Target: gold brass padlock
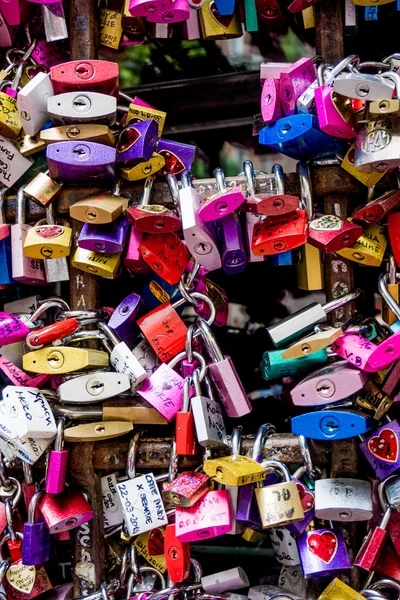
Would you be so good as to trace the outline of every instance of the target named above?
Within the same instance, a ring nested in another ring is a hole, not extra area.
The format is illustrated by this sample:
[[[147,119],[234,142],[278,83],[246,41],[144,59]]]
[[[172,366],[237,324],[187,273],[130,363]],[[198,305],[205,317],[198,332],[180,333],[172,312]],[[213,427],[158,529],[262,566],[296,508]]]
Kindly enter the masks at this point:
[[[102,254],[91,251],[78,247],[71,259],[71,265],[80,270],[103,277],[104,278],[112,279],[117,276],[119,267],[121,262],[122,253]]]
[[[224,485],[233,486],[239,486],[264,480],[266,476],[266,469],[258,462],[246,456],[237,455],[239,456],[226,456],[209,460],[205,460],[203,466],[203,471],[213,479]]]
[[[75,125],[68,125],[50,128],[40,132],[40,137],[46,145],[63,141],[89,141],[115,147],[116,140],[114,135],[107,125],[95,124],[77,124]]]
[[[380,115],[378,116],[389,114],[392,116],[400,116],[400,100],[394,99],[381,99],[383,100],[374,101],[369,103],[369,110],[372,115]]]
[[[110,421],[104,422],[88,423],[66,428],[63,435],[65,441],[70,442],[84,442],[97,441],[111,439],[130,433],[133,429],[133,424],[123,421]]]
[[[29,156],[45,149],[46,146],[44,142],[40,139],[38,135],[30,136],[21,129],[16,141],[19,152],[24,156]]]
[[[25,195],[40,205],[46,207],[52,203],[61,191],[62,185],[50,178],[47,171],[46,173],[38,173],[25,187]]]
[[[250,543],[260,542],[263,538],[263,534],[261,532],[254,530],[250,528],[246,528],[242,535],[242,538],[246,541]]]
[[[149,120],[155,120],[158,126],[158,133],[159,137],[161,137],[165,124],[167,113],[158,110],[152,107],[145,107],[132,103],[129,106],[125,124],[133,123],[138,122]]]
[[[165,159],[162,155],[154,152],[148,161],[140,163],[137,165],[120,168],[119,172],[121,176],[125,179],[129,181],[135,181],[143,179],[156,173],[165,165]]]
[[[29,228],[24,244],[23,251],[25,256],[36,259],[57,259],[69,256],[72,242],[72,228],[62,225],[56,224],[50,216],[51,204],[48,210],[48,221],[42,220],[34,227]]]
[[[386,171],[382,172],[373,171],[369,173],[365,173],[361,172],[355,168],[354,164],[355,146],[355,142],[349,149],[346,154],[341,164],[341,167],[367,187],[370,188],[377,184],[384,175],[385,175]]]
[[[297,285],[300,289],[310,291],[324,289],[325,285],[324,280],[324,272],[321,251],[313,245],[307,243],[299,248],[300,256],[300,262],[296,265]]]
[[[302,520],[304,518],[304,514],[296,482],[291,480],[290,472],[284,464],[275,460],[268,460],[261,463],[263,467],[272,469],[281,474],[284,480],[282,483],[260,487],[260,483],[254,490],[260,515],[262,527],[266,528],[279,527]]]
[[[122,26],[122,16],[121,12],[104,8],[100,9],[100,34],[99,38],[100,44],[111,49],[118,50],[120,45],[123,33]]]
[[[384,256],[388,241],[385,232],[385,228],[378,224],[368,224],[363,227],[363,235],[352,245],[337,251],[337,254],[352,261],[369,266],[380,266]]]
[[[22,357],[23,370],[35,373],[46,374],[60,374],[89,369],[101,368],[109,366],[109,355],[102,351],[65,346],[58,346],[56,347],[46,347],[35,351],[29,352]]]
[[[232,15],[223,16],[219,14],[215,0],[206,0],[199,10],[199,15],[202,34],[203,38],[208,40],[229,39],[243,36],[242,35],[242,26],[236,9]]]
[[[22,124],[20,118],[17,107],[17,100],[4,92],[0,92],[0,134],[5,136],[13,140],[16,140],[22,128]],[[6,82],[2,82],[3,86]]]
[[[368,410],[373,411],[373,418],[380,421],[387,412],[393,403],[392,398],[381,391],[373,381],[369,380],[365,385],[356,399],[356,404],[362,408]]]
[[[313,353],[328,347],[343,334],[343,330],[340,328],[331,328],[306,337],[297,342],[282,352],[281,357],[285,360],[299,358],[307,356]]]

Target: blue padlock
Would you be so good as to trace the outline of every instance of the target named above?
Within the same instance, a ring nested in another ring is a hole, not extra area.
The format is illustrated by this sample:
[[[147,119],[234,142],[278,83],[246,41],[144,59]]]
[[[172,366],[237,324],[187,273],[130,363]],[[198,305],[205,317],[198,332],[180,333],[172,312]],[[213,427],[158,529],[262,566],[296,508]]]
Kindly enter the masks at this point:
[[[12,270],[11,247],[11,237],[10,235],[0,241],[0,285],[8,285],[16,282],[12,279]]]
[[[278,267],[285,266],[291,266],[296,263],[294,263],[292,251],[288,249],[288,251],[272,255],[266,258],[268,259],[267,264],[270,266]]]
[[[141,292],[141,296],[147,307],[151,310],[166,302],[172,303],[181,299],[182,297],[177,284],[170,284],[164,280],[155,273],[153,273],[148,279]],[[178,314],[181,314],[185,306],[183,305],[176,308],[175,309]]]
[[[235,0],[214,0],[215,2],[216,7],[218,11],[221,16],[226,16],[233,15],[235,8]]]
[[[291,419],[291,425],[292,433],[299,435],[303,435],[308,438],[319,440],[335,440],[351,438],[365,433],[374,428],[374,419],[355,410],[324,410],[311,413],[306,413],[295,417]]]
[[[314,116],[310,114],[298,114],[284,117],[268,125],[261,130],[259,136],[259,143],[267,146],[278,152],[295,159],[302,160],[313,159],[328,156],[332,156],[343,151],[345,142],[344,140],[339,140],[322,132],[318,126],[318,119]]]

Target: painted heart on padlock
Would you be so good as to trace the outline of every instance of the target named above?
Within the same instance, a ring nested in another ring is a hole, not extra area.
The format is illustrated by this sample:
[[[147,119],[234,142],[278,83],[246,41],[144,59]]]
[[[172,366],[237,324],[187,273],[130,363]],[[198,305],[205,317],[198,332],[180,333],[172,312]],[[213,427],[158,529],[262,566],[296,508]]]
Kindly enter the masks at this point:
[[[399,449],[398,440],[397,436],[393,430],[389,428],[385,428],[378,435],[371,438],[368,442],[368,448],[371,453],[378,458],[386,462],[394,463],[397,461]]]
[[[300,482],[296,483],[296,484],[299,494],[303,510],[303,512],[309,512],[314,506],[314,497],[304,485]]]
[[[159,172],[160,175],[165,176],[169,174],[176,175],[184,171],[186,168],[184,164],[178,156],[171,152],[166,150],[160,150],[158,154],[162,155],[165,160],[165,164],[163,168]]]
[[[12,564],[9,568],[6,573],[6,578],[9,584],[18,591],[26,594],[30,594],[34,586],[36,578],[36,568],[33,566],[24,566],[21,559],[17,564]]]
[[[229,28],[232,22],[233,18],[234,15],[228,15],[224,16],[220,15],[220,14],[214,1],[212,1],[209,5],[209,9],[211,14],[214,19],[219,25],[225,29]]]
[[[321,533],[316,532],[310,535],[307,539],[307,543],[309,550],[321,560],[327,564],[329,564],[333,559],[337,551],[338,543],[337,536],[331,531],[325,531]]]
[[[134,145],[141,136],[141,134],[134,128],[129,128],[121,132],[119,139],[117,143],[116,148],[117,152],[125,152]]]
[[[157,528],[149,531],[148,544],[148,554],[151,556],[159,556],[164,554],[164,532],[161,528]]]
[[[45,239],[53,239],[57,237],[58,237],[64,233],[64,228],[60,226],[54,225],[49,225],[51,226],[47,226],[37,227],[35,231],[38,236]]]

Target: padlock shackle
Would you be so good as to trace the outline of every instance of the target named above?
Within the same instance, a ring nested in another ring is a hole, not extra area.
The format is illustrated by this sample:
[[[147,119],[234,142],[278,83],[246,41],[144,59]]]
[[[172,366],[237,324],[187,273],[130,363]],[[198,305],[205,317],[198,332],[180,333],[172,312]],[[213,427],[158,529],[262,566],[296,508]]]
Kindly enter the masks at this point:
[[[239,455],[240,455],[242,435],[242,431],[243,429],[241,425],[240,425],[233,427],[231,438],[231,452],[232,460],[236,460]]]
[[[248,194],[252,199],[255,195],[255,178],[254,165],[250,160],[246,160],[243,164],[243,171]]]
[[[35,515],[38,504],[38,503],[41,499],[46,493],[44,489],[41,489],[34,494],[29,504],[28,513],[28,523],[33,524],[35,521]]]
[[[379,276],[378,281],[378,290],[381,295],[391,310],[395,315],[398,320],[400,320],[400,307],[391,295],[388,290],[389,273],[384,273]]]
[[[364,294],[362,288],[357,288],[357,289],[327,303],[323,305],[323,310],[327,313],[329,313],[336,309],[341,307],[346,304],[355,300]]]
[[[69,306],[62,298],[58,298],[54,297],[54,298],[48,300],[40,304],[36,310],[30,315],[29,320],[30,322],[34,322],[36,320],[46,311],[51,308],[57,307],[58,308],[69,311]]]
[[[225,358],[209,325],[204,319],[198,318],[196,322],[201,332],[203,339],[208,350],[212,356],[215,362],[222,362]]]
[[[140,204],[140,206],[146,206],[150,204],[150,199],[153,186],[155,180],[155,176],[151,175],[147,177],[145,181],[141,199]]]
[[[107,338],[110,340],[113,345],[113,346],[117,346],[122,341],[118,334],[109,327],[109,326],[102,322],[98,323],[99,330],[106,334]]]
[[[175,175],[171,174],[167,174],[167,181],[168,185],[173,201],[175,207],[179,207],[179,185]]]
[[[222,169],[218,167],[214,170],[213,175],[216,180],[216,184],[218,193],[222,193],[226,191],[227,187],[226,186],[226,181],[224,173]]]
[[[265,441],[268,436],[273,433],[276,433],[276,428],[272,423],[267,423],[260,426],[257,431],[255,439],[253,444],[252,455],[252,459],[259,463],[261,462],[262,456],[262,452]]]
[[[389,72],[381,74],[380,77],[385,79],[385,78],[390,80],[394,82],[395,85],[396,95],[394,99],[400,100],[400,76],[397,72],[389,71]]]
[[[17,190],[16,201],[15,223],[20,225],[25,224],[26,218],[26,199],[24,191],[26,186],[22,186]]]
[[[64,448],[64,418],[60,417],[57,421],[57,428],[55,442],[54,450],[57,452],[62,452]]]
[[[191,172],[187,170],[185,170],[181,175],[181,184],[182,188],[188,188],[192,187],[191,182],[192,184]]]
[[[180,411],[181,412],[186,412],[186,413],[190,411],[190,404],[189,400],[190,390],[193,383],[193,379],[191,376],[187,376],[185,379],[183,387],[182,398],[182,405]]]
[[[283,476],[283,480],[286,482],[291,482],[291,476],[288,467],[283,463],[279,461],[271,459],[272,460],[267,460],[260,462],[261,466],[267,469],[268,467],[272,468]],[[262,487],[263,481],[257,483],[258,487]]]
[[[309,167],[305,161],[299,161],[296,166],[297,176],[298,174],[300,185],[300,205],[302,209],[306,211],[308,219],[311,220],[313,217],[313,203],[312,199],[311,178]]]
[[[199,382],[203,381],[206,373],[207,367],[206,361],[202,355],[195,351],[193,353],[194,358],[200,362],[201,367],[199,377]],[[181,361],[186,358],[186,352],[184,351],[174,357],[170,362],[166,363],[168,367],[172,369]],[[198,369],[195,370],[198,371]]]
[[[277,163],[275,163],[272,168],[272,174],[274,175],[276,188],[276,194],[279,195],[284,195],[285,191],[284,186],[284,173],[283,169],[281,165]]]

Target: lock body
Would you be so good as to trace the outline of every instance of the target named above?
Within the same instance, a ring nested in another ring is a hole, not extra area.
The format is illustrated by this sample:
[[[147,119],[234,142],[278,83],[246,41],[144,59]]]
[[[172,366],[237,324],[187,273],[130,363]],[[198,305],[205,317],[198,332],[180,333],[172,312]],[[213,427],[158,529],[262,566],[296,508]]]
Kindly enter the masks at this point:
[[[350,478],[333,478],[331,479],[321,479],[316,481],[315,490],[315,513],[316,517],[327,520],[353,522],[354,521],[368,521],[373,515],[372,507],[371,484],[367,481]]]
[[[93,182],[100,181],[104,182],[113,180],[115,168],[116,152],[114,148],[92,142],[86,142],[80,143],[68,141],[49,145],[46,152],[50,177],[70,183],[79,183],[91,181]]]
[[[357,435],[363,435],[373,428],[373,419],[353,410],[327,410],[322,412],[308,413],[291,418],[291,427],[292,433],[299,435],[304,435],[312,439],[326,440],[347,439]]]
[[[230,531],[232,527],[232,522],[229,495],[226,490],[217,490],[207,492],[195,505],[189,508],[176,507],[175,530],[176,537],[183,542],[193,542],[197,540],[209,539],[226,533]]]
[[[173,233],[165,234],[153,234],[144,236],[142,242],[139,247],[139,252],[142,258],[149,267],[155,271],[159,276],[170,284],[174,284],[178,283],[190,259],[190,255],[187,246]]]
[[[345,543],[340,529],[322,529],[303,533],[298,539],[298,545],[302,570],[305,578],[315,577],[335,574],[351,568],[351,565]]]
[[[82,492],[70,490],[61,494],[46,494],[40,504],[40,510],[51,534],[64,532],[79,527],[93,518],[93,513],[91,508]]]
[[[374,470],[378,478],[381,480],[387,477],[399,469],[400,462],[399,451],[400,427],[396,419],[387,424],[379,428],[375,433],[360,444],[360,449]]]
[[[134,478],[124,482],[116,484],[117,490],[127,528],[130,536],[134,536],[164,525],[168,524],[163,502],[154,477],[153,473],[148,474]]]
[[[118,84],[119,68],[117,63],[103,60],[93,60],[79,61],[70,61],[51,67],[50,74],[55,94],[60,94],[74,90],[80,90],[91,91],[118,97],[119,88]]]
[[[36,373],[53,374],[60,374],[92,368],[105,367],[109,366],[109,361],[108,354],[101,351],[62,346],[53,348],[48,347],[35,351],[29,352],[23,356],[22,363],[25,370]]]

